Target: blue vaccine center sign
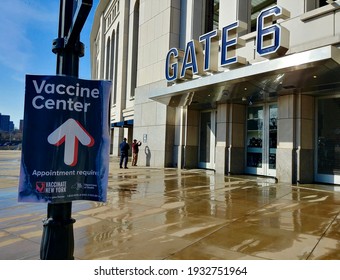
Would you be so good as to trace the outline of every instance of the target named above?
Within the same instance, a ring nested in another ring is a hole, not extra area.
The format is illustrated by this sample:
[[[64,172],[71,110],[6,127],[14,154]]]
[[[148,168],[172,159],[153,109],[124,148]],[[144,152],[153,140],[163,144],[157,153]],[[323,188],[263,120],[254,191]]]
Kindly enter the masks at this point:
[[[18,200],[22,202],[66,202],[76,200],[106,201],[109,166],[109,103],[111,87],[111,82],[105,81],[84,80],[67,76],[48,76],[26,75],[23,141]]]

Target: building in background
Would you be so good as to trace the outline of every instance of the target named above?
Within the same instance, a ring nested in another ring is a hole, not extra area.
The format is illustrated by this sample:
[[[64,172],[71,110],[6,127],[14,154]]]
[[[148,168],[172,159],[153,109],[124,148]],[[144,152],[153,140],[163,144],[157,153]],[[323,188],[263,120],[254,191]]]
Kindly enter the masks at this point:
[[[10,120],[10,116],[8,115],[2,115],[0,112],[0,131],[6,132],[10,132],[14,131],[14,123]]]
[[[340,183],[340,18],[340,1],[310,0],[230,0],[226,1],[212,0],[101,0],[97,8],[91,34],[92,79],[108,79],[113,81],[111,101],[111,155],[119,155],[119,143],[125,137],[142,141],[138,165],[186,168],[208,168],[222,174],[250,174],[276,177],[279,181],[292,183],[323,182],[335,184]]]
[[[19,131],[22,132],[23,130],[24,121],[22,120],[20,120],[19,123]]]

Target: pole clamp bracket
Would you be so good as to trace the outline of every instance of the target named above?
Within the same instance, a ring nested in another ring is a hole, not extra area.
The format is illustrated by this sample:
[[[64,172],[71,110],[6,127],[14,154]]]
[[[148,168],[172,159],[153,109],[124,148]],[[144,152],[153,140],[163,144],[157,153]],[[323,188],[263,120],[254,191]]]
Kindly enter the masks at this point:
[[[66,38],[57,38],[52,41],[52,52],[55,54],[59,54],[64,51],[66,50],[70,50],[77,54],[79,57],[83,57],[85,52],[85,47],[83,43],[79,41],[77,41],[72,47],[69,43],[68,45],[68,39]]]

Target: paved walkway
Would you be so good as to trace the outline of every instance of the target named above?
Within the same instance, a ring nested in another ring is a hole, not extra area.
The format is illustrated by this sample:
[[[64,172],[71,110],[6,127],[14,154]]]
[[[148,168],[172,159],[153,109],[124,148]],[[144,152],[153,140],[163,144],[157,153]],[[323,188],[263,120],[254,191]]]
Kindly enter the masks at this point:
[[[158,168],[132,167],[128,169],[119,169],[115,158],[111,161],[107,204],[85,201],[73,202],[73,218],[77,219],[74,225],[75,246],[74,259],[141,259],[219,259],[246,260],[263,259],[284,260],[340,259],[340,192],[337,187],[316,185],[302,185],[298,187],[274,182],[272,180],[247,176],[221,176],[205,170],[181,170],[166,168]],[[46,204],[17,203],[17,191],[20,151],[0,151],[0,259],[39,259],[40,244],[42,233],[42,220],[46,215]]]

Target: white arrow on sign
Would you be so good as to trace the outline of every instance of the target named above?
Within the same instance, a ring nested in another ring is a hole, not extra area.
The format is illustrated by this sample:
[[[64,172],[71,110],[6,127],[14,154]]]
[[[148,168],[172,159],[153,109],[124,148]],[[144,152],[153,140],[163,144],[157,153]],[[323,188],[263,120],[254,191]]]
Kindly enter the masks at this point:
[[[49,143],[56,146],[60,146],[61,144],[65,143],[64,156],[64,164],[71,166],[76,166],[78,159],[78,141],[85,146],[89,147],[93,146],[95,141],[91,135],[83,128],[81,124],[74,119],[70,118],[49,135],[47,139]]]

